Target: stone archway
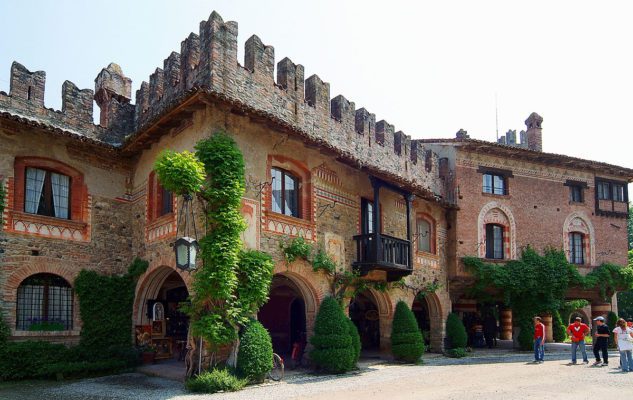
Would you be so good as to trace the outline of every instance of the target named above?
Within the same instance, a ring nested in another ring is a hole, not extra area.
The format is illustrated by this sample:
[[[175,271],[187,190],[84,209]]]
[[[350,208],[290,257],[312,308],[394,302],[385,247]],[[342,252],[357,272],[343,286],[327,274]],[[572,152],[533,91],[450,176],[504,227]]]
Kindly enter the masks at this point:
[[[349,308],[349,316],[358,328],[363,348],[367,350],[379,350],[382,352],[390,350],[390,337],[392,324],[393,310],[392,304],[387,294],[373,289],[368,289],[358,294],[350,301]]]

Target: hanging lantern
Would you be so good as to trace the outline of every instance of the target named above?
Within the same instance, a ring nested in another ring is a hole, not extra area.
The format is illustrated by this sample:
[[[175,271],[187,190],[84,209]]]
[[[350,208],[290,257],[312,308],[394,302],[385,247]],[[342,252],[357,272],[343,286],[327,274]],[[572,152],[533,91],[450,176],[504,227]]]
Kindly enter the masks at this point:
[[[176,266],[181,269],[186,270],[192,270],[196,268],[196,257],[198,252],[199,246],[197,240],[190,237],[182,237],[177,239],[174,246],[176,255]]]
[[[174,248],[176,260],[176,266],[183,270],[194,270],[196,267],[196,260],[199,248],[199,245],[197,241],[197,234],[195,224],[195,217],[193,213],[193,208],[191,204],[192,200],[192,196],[188,194],[183,196],[183,205],[179,215],[179,221],[177,221],[177,239],[174,244]],[[181,223],[185,223],[182,231],[183,237],[178,235]],[[190,232],[189,221],[190,216],[192,221],[193,234]]]

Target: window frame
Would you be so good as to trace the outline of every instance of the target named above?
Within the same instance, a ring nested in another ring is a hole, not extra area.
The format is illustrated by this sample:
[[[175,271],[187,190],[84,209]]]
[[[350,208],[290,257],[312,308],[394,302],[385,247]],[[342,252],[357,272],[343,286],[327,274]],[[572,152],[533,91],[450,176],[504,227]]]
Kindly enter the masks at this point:
[[[35,301],[32,296],[29,300],[20,296],[27,296],[22,289],[28,286],[42,286],[43,288],[41,295],[41,309],[39,313],[43,322],[49,320],[51,297],[52,295],[50,289],[55,288],[66,289],[68,294],[60,293],[60,300],[62,295],[68,295],[69,297],[65,299],[65,308],[54,311],[53,314],[65,315],[66,319],[60,319],[65,328],[59,331],[72,331],[74,323],[74,290],[68,281],[63,277],[56,274],[43,272],[45,273],[35,273],[25,278],[18,286],[16,290],[16,307],[15,311],[16,315],[15,326],[16,331],[31,331],[30,327],[34,322],[31,316],[31,322],[23,321],[27,316],[29,310],[33,311]],[[35,282],[38,278],[44,280],[44,284],[36,285]],[[21,303],[28,306],[26,313],[21,308]],[[33,331],[36,332],[44,332],[42,331]]]
[[[585,265],[586,261],[585,241],[586,235],[581,232],[574,232],[568,232],[569,248],[569,263],[576,265]],[[580,260],[577,259],[578,252],[577,245],[575,238],[579,238],[580,242]]]
[[[22,207],[22,211],[27,214],[36,215],[46,217],[55,218],[61,220],[71,220],[72,200],[72,178],[71,176],[52,169],[33,166],[25,166],[24,171],[24,197]],[[38,203],[36,212],[28,212],[26,204],[27,201],[28,175],[27,171],[30,169],[44,171],[45,173],[42,191],[40,195],[40,199]],[[52,185],[52,174],[54,173],[68,178],[68,192],[66,208],[67,208],[67,217],[59,217],[55,215],[54,195]],[[42,206],[42,197],[44,197],[45,207],[50,213],[40,213],[39,210]]]
[[[498,224],[493,223],[485,224],[485,258],[493,260],[502,260],[506,259],[505,248],[505,242],[506,230],[505,226]],[[497,256],[496,249],[496,243],[497,239],[501,241],[500,257]],[[498,232],[500,232],[500,238],[495,238],[495,228],[498,228]],[[488,236],[491,232],[491,237]]]
[[[437,253],[436,251],[435,220],[428,215],[423,213],[419,213],[416,217],[415,233],[416,237],[416,252],[420,253],[431,254],[435,255]],[[428,231],[428,251],[420,249],[420,234],[419,225],[421,221],[427,223],[429,228]]]
[[[303,214],[301,205],[302,199],[301,188],[302,184],[301,177],[291,171],[277,166],[270,166],[271,184],[271,212],[289,217],[301,219]],[[293,190],[296,194],[294,201],[296,209],[296,215],[286,213],[286,178],[289,177],[294,181],[294,188]],[[274,193],[274,171],[280,172],[281,178],[281,184],[280,188],[281,196],[281,208],[279,211],[275,210]]]
[[[513,177],[512,171],[497,168],[487,167],[480,166],[477,171],[482,174],[482,194],[497,196],[509,196],[509,178]],[[501,182],[502,186],[500,193],[496,193],[497,185],[495,185],[496,178]],[[486,177],[490,175],[490,185],[486,185]]]

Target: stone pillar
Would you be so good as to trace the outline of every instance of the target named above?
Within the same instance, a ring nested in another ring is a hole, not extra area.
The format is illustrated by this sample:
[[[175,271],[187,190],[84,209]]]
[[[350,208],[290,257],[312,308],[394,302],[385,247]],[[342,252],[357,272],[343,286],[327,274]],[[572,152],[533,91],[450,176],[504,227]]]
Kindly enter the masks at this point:
[[[500,336],[502,340],[512,340],[512,331],[513,333],[512,324],[512,309],[503,309],[501,312],[501,319],[500,324],[501,330],[501,334]]]
[[[542,316],[542,321],[545,326],[546,343],[547,342],[553,342],[553,321],[552,316],[551,314],[547,314]]]

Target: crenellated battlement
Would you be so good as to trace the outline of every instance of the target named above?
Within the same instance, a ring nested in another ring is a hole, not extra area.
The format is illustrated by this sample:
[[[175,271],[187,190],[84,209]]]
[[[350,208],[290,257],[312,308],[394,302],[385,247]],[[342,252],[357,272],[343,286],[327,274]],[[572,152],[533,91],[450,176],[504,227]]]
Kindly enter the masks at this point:
[[[437,193],[436,182],[437,168],[432,167],[438,156],[425,154],[424,145],[404,133],[385,120],[376,121],[376,115],[340,95],[330,98],[330,85],[315,74],[305,79],[303,66],[285,57],[275,64],[274,48],[266,44],[255,34],[245,42],[243,64],[237,60],[238,23],[224,20],[214,11],[207,20],[200,23],[199,34],[191,33],[181,44],[180,53],[172,52],[136,91],[135,104],[131,104],[131,80],[124,75],[120,67],[113,63],[102,70],[95,80],[94,100],[100,108],[100,126],[92,125],[90,90],[80,90],[70,83],[63,85],[64,106],[61,113],[68,127],[82,128],[87,134],[100,135],[115,145],[128,136],[127,143],[132,143],[136,133],[142,132],[173,106],[192,89],[199,88],[274,118],[318,143],[326,143],[355,161],[360,166],[368,166],[394,175]],[[0,107],[6,104],[6,99],[22,104],[26,96],[31,107],[43,107],[45,73],[39,72],[31,73],[16,63],[21,69],[15,67],[19,79],[12,78],[11,95],[0,97]],[[12,103],[8,108],[19,109]],[[424,163],[418,162],[423,155]]]

